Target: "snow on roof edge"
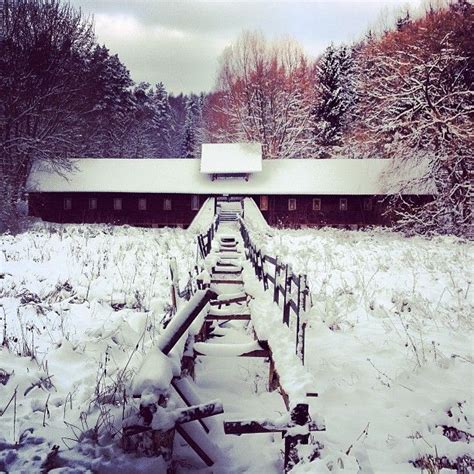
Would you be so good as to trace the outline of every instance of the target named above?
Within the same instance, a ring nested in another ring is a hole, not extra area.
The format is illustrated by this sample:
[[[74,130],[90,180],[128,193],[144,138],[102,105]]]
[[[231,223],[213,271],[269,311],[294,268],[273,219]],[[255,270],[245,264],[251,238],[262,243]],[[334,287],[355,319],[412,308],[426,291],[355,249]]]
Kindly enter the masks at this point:
[[[261,173],[250,175],[248,182],[242,179],[220,180],[213,181],[209,175],[200,173],[200,159],[80,159],[74,160],[75,171],[65,172],[64,176],[50,171],[47,166],[35,166],[28,180],[27,189],[31,192],[84,192],[198,194],[212,195],[227,194],[257,195],[261,194],[328,195],[385,195],[396,194],[401,191],[405,194],[434,194],[434,188],[429,181],[419,184],[416,180],[425,175],[423,169],[417,168],[408,175],[412,178],[407,186],[391,160],[381,159],[356,160],[352,159],[324,160],[300,159],[274,160],[264,160]]]

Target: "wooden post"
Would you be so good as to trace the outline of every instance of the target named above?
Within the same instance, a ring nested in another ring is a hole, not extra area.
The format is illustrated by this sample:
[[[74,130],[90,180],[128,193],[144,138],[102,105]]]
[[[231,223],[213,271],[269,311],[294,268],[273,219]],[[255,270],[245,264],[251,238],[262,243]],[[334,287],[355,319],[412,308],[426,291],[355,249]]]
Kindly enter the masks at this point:
[[[285,472],[289,472],[299,461],[298,453],[296,449],[298,444],[308,444],[309,440],[309,426],[308,428],[308,432],[304,434],[290,435],[285,435]],[[308,404],[297,404],[290,413],[291,422],[299,426],[309,425],[310,420],[309,413],[309,408]]]
[[[262,260],[262,270],[263,286],[265,291],[268,290],[268,281],[267,274],[265,270],[265,267],[266,255],[263,255]]]
[[[304,366],[305,362],[305,335],[306,327],[307,323],[305,322],[304,321],[301,327],[301,357],[302,363]]]
[[[176,260],[174,257],[170,258],[170,266],[171,288],[171,299],[173,311],[173,314],[175,314],[177,310],[177,291],[179,291],[178,285],[177,266]]]
[[[297,297],[297,302],[296,323],[296,335],[295,348],[296,354],[298,354],[299,338],[300,325],[301,297],[301,275],[298,275],[298,281],[297,288],[298,286]]]
[[[305,273],[303,276],[303,297],[302,304],[304,313],[307,309],[306,304],[307,295],[308,291],[307,280],[307,276]]]
[[[291,276],[291,268],[289,265],[285,265],[284,289],[283,312],[283,323],[289,326],[289,309],[290,309],[288,301],[288,295],[287,295],[289,287],[291,288],[291,277],[292,276],[288,277],[289,272]]]
[[[278,304],[279,298],[278,278],[279,272],[279,265],[278,258],[276,255],[275,259],[275,263],[274,284],[274,296],[273,298],[274,302]]]

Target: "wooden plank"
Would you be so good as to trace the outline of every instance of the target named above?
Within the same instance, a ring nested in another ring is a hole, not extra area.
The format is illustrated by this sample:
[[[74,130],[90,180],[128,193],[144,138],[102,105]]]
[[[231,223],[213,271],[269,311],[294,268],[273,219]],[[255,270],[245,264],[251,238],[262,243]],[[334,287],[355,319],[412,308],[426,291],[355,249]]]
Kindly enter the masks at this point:
[[[265,273],[265,275],[266,279],[272,283],[274,286],[275,284],[275,280],[274,276],[271,275],[267,273]]]
[[[268,350],[264,349],[261,349],[252,351],[248,352],[241,355],[238,357],[249,357],[264,358],[268,358],[270,357],[270,353]]]
[[[219,307],[227,305],[234,303],[237,303],[246,302],[248,298],[248,295],[247,295],[239,297],[231,298],[227,300],[222,299],[218,300],[211,300],[210,303],[211,306],[217,306]]]
[[[266,358],[270,357],[270,353],[268,350],[264,349],[255,349],[257,350],[250,351],[246,353],[241,354],[237,356],[222,356],[214,355],[211,357],[249,357],[262,358]],[[208,355],[200,352],[196,350],[194,350],[194,352],[195,356],[204,357],[208,357]]]
[[[200,400],[196,397],[198,396],[194,393],[194,390],[186,379],[179,379],[175,378],[171,381],[171,385],[184,403],[189,407],[200,404]],[[203,420],[198,420],[201,425],[206,433],[209,433],[209,428]]]
[[[235,280],[217,279],[211,279],[211,284],[242,284],[244,283],[243,280]]]
[[[270,256],[266,255],[265,255],[262,257],[264,261],[268,262],[274,265],[277,263],[277,260],[274,258]]]
[[[205,321],[229,321],[233,320],[242,321],[249,321],[251,318],[250,314],[230,314],[226,315],[209,315],[205,317]]]
[[[269,433],[274,432],[280,432],[284,433],[285,429],[281,427],[269,423],[253,421],[244,422],[238,421],[232,421],[228,422],[224,422],[224,433],[226,434],[239,436],[243,434]]]
[[[224,270],[220,271],[215,269],[215,266],[212,271],[212,274],[221,275],[237,275],[242,273],[242,269],[238,269],[238,267],[235,267],[235,270]]]
[[[176,410],[172,412],[176,424],[181,424],[190,422],[213,416],[224,413],[223,404],[218,400],[213,400],[213,401],[203,404],[198,405]]]
[[[287,303],[295,313],[296,315],[298,312],[298,307],[296,303],[293,299],[290,299]]]
[[[250,421],[232,421],[224,422],[224,433],[226,434],[239,436],[243,434],[253,434],[264,433],[281,432],[283,436],[288,429],[294,428],[297,424],[291,423],[286,426],[275,424],[270,421]],[[325,431],[325,427],[321,427],[312,421],[310,421],[307,426],[309,431]]]

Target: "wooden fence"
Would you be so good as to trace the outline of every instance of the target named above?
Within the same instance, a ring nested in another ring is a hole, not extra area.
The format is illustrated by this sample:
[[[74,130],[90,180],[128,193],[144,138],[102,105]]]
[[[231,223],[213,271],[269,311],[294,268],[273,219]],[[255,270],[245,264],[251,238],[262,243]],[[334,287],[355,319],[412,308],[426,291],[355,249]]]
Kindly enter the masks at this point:
[[[269,290],[271,285],[273,292],[273,301],[279,305],[282,309],[282,322],[288,326],[295,329],[295,351],[304,365],[305,343],[305,337],[306,321],[302,321],[302,316],[311,306],[310,292],[306,275],[293,273],[291,266],[279,260],[278,257],[274,257],[265,254],[255,246],[251,239],[247,228],[242,218],[240,221],[240,228],[244,244],[248,251],[248,256],[255,270],[256,276],[263,284],[264,289]]]
[[[218,226],[218,219],[216,218],[211,225],[207,232],[203,234],[198,234],[197,239],[198,251],[203,259],[210,253],[211,249],[211,244],[217,230]]]

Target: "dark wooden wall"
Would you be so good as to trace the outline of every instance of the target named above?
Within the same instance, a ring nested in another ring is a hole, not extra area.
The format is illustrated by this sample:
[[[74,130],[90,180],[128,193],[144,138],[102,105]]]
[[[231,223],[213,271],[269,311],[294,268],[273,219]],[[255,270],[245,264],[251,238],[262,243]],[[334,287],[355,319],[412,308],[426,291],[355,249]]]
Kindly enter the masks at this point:
[[[142,226],[178,226],[187,227],[198,211],[191,208],[192,194],[146,194],[114,193],[29,193],[29,214],[47,221],[65,223],[100,223],[123,224]],[[138,202],[140,198],[145,198],[147,202],[147,210],[138,210]],[[97,198],[97,210],[89,210],[89,198]],[[122,210],[114,210],[114,198],[122,198]],[[64,198],[72,198],[72,207],[69,211],[64,209]],[[164,210],[164,199],[171,199],[171,210]],[[199,196],[199,207],[203,204],[208,196]]]
[[[268,196],[268,211],[261,211],[269,224],[274,226],[295,227],[307,225],[312,226],[347,226],[356,225],[360,226],[389,224],[389,220],[382,215],[386,205],[383,201],[383,196],[345,196],[323,195],[303,196],[281,195]],[[296,198],[296,210],[289,210],[287,201],[291,198]],[[313,209],[313,198],[321,199],[321,207],[319,211]],[[347,199],[347,210],[340,210],[340,198]],[[370,210],[363,209],[365,199],[370,199],[372,206]],[[260,208],[260,196],[255,196],[256,203]]]
[[[125,224],[143,226],[176,226],[187,227],[198,211],[192,209],[192,194],[147,194],[115,193],[29,193],[29,214],[48,221],[64,223],[100,223]],[[286,227],[317,226],[360,227],[374,225],[390,225],[390,219],[383,215],[386,205],[383,196],[351,196],[319,195],[307,196],[285,195],[268,195],[268,210],[261,210],[269,225]],[[138,202],[141,197],[147,199],[147,210],[138,210]],[[116,197],[122,198],[122,210],[114,210],[113,202]],[[97,198],[97,210],[89,210],[89,198]],[[72,207],[69,211],[64,209],[64,198],[72,198]],[[321,199],[321,210],[313,210],[313,198]],[[340,198],[347,198],[347,210],[340,210]],[[289,210],[288,199],[296,199],[296,209]],[[171,199],[171,210],[164,210],[164,199]],[[199,206],[201,206],[209,196],[199,195]],[[261,195],[252,196],[259,207],[261,207]],[[364,208],[365,199],[370,199],[372,204],[371,209]],[[412,196],[410,200],[423,201],[430,198]]]

